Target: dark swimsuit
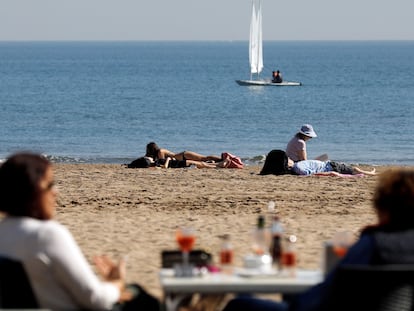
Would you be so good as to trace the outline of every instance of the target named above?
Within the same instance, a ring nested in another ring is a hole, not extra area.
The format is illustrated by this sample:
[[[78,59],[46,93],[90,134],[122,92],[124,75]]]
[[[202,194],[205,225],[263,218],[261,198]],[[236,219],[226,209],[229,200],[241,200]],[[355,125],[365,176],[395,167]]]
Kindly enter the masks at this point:
[[[169,164],[169,168],[180,168],[187,167],[187,166],[185,158],[184,160],[170,160]]]
[[[187,167],[187,165],[186,160],[178,160],[172,159],[169,161],[168,168],[180,168]],[[155,165],[157,166],[161,166],[165,164],[166,160],[167,159],[159,159],[155,161]]]

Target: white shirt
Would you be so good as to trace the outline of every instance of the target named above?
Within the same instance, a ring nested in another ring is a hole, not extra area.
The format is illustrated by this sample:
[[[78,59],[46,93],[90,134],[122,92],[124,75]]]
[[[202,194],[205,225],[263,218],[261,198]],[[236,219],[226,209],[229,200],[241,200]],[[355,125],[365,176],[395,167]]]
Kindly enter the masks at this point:
[[[298,175],[310,175],[323,172],[327,172],[332,171],[332,167],[330,166],[329,162],[325,162],[317,160],[302,160],[304,161],[295,162],[291,168],[294,173]]]
[[[56,310],[72,310],[77,309],[110,310],[120,297],[119,288],[108,282],[102,282],[95,274],[71,234],[64,226],[53,220],[43,221],[25,217],[5,217],[0,223],[0,255],[23,263],[40,307]]]

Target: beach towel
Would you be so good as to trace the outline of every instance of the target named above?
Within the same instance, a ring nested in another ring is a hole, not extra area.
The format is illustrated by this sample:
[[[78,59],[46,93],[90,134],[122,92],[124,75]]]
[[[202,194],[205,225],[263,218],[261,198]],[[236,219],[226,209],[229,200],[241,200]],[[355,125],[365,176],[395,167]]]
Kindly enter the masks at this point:
[[[317,173],[309,175],[301,175],[307,177],[314,175],[315,176],[333,176],[345,178],[354,178],[365,177],[365,174],[361,173],[355,174],[343,174],[336,172],[327,172],[323,173]]]
[[[221,158],[224,160],[228,160],[228,164],[224,167],[227,168],[236,168],[241,169],[245,166],[244,165],[240,158],[230,153],[226,152],[225,152],[221,154]]]

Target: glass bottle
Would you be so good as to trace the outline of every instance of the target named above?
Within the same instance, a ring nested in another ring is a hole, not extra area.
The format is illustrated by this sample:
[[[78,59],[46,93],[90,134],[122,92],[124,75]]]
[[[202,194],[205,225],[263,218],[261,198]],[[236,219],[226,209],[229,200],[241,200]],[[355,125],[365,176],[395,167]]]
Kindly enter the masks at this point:
[[[272,237],[270,249],[270,255],[272,256],[273,266],[279,269],[281,268],[282,242],[283,232],[283,229],[279,216],[275,215],[273,217],[271,228],[271,233]]]
[[[268,240],[267,233],[265,227],[265,218],[263,215],[259,215],[257,221],[256,230],[255,228],[253,239],[253,251],[255,255],[259,255],[260,256],[268,253]]]

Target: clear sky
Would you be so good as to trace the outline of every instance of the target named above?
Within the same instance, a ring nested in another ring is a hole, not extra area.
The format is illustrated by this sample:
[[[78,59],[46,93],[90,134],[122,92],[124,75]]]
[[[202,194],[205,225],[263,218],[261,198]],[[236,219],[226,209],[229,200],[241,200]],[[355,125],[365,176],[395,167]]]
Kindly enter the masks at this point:
[[[251,0],[66,0],[0,0],[0,40],[178,40],[248,40],[251,4]],[[414,40],[414,0],[263,0],[263,40]]]

